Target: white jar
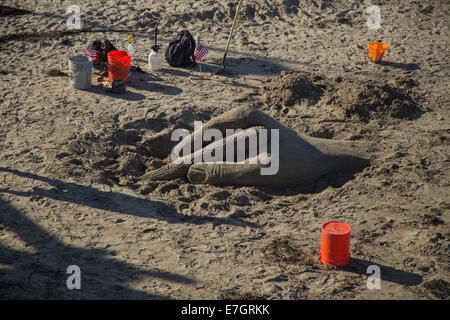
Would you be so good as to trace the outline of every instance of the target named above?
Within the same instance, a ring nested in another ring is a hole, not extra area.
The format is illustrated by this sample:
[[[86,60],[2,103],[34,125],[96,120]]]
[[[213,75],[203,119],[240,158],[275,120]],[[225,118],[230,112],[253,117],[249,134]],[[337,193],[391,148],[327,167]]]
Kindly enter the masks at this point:
[[[161,53],[157,52],[156,52],[152,50],[149,55],[149,67],[151,71],[157,71],[163,68],[163,57]]]

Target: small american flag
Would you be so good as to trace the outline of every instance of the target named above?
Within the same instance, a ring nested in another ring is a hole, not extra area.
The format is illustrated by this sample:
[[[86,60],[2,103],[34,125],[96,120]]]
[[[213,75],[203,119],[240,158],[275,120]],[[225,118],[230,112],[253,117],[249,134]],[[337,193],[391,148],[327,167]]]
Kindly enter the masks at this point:
[[[201,64],[204,59],[207,55],[208,54],[208,50],[198,41],[198,43],[194,51],[194,57],[196,58],[197,62]]]
[[[92,58],[93,62],[95,62],[97,60],[98,56],[97,52],[93,47],[93,45],[90,45],[86,50],[84,53],[86,55]]]

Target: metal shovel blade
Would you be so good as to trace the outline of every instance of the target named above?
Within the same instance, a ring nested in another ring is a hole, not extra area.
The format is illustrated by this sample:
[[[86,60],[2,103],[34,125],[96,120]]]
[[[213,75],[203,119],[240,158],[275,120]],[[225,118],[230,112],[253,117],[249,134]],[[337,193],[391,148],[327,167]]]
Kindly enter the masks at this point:
[[[225,69],[225,61],[227,54],[228,49],[227,47],[222,61],[222,65],[215,73],[215,75],[219,75],[223,73]]]
[[[225,66],[223,66],[219,68],[215,73],[215,75],[219,75],[223,73],[225,69]]]

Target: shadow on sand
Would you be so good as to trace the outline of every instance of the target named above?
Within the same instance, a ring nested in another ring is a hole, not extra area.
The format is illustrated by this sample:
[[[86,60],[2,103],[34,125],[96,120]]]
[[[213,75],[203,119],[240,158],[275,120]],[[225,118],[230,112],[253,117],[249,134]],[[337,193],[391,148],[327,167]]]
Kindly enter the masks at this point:
[[[380,65],[393,68],[408,70],[411,70],[409,71],[420,69],[419,65],[414,63],[399,63],[388,61],[382,61],[380,64]]]
[[[152,294],[128,287],[126,283],[134,279],[147,277],[173,283],[194,284],[195,280],[182,275],[161,271],[139,269],[132,265],[114,258],[112,252],[106,249],[94,249],[74,247],[61,242],[21,212],[7,203],[0,197],[0,224],[25,242],[27,250],[23,251],[10,248],[0,242],[0,261],[4,267],[0,271],[0,299],[168,299],[168,297],[157,294]],[[81,290],[69,290],[65,284],[70,274],[65,273],[70,265],[76,265],[80,267],[81,273]]]
[[[197,281],[185,276],[163,271],[139,269],[123,261],[116,259],[110,250],[73,247],[60,241],[17,209],[12,206],[0,197],[0,226],[17,235],[29,250],[23,251],[10,248],[0,243],[0,262],[7,267],[0,269],[0,298],[7,299],[169,299],[158,294],[151,294],[128,287],[126,283],[134,279],[147,277],[174,283],[192,284]],[[26,192],[0,189],[0,193],[4,193],[28,197],[45,197],[61,201],[65,201],[103,210],[162,220],[172,223],[187,223],[198,224],[211,223],[215,225],[227,224],[242,227],[258,227],[258,225],[234,218],[201,217],[178,214],[175,209],[160,201],[149,200],[113,192],[105,192],[94,188],[40,176],[6,168],[0,168],[0,172],[4,172],[48,183],[54,188],[36,188]],[[68,290],[66,286],[67,279],[70,275],[65,272],[70,265],[78,265],[82,273],[82,290]]]
[[[92,85],[92,87],[86,91],[111,97],[128,101],[140,101],[146,99],[146,96],[140,93],[133,92],[129,90],[126,91],[126,93],[114,93],[106,91],[109,89],[103,87]]]
[[[285,67],[273,60],[266,58],[255,58],[245,57],[239,58],[227,57],[225,61],[225,71],[220,75],[227,78],[234,77],[237,75],[242,76],[256,75],[257,76],[268,76],[272,77],[277,75],[281,73],[281,71],[286,69]],[[215,73],[219,68],[222,64],[221,59],[219,64],[203,64],[202,71],[206,73]],[[196,69],[198,72],[198,67]]]
[[[0,193],[7,193],[19,196],[30,197],[44,197],[60,201],[68,202],[86,206],[97,209],[126,214],[147,218],[162,220],[171,223],[185,223],[200,224],[211,223],[215,226],[222,225],[229,225],[243,227],[259,228],[258,224],[235,218],[209,217],[186,215],[177,212],[175,208],[164,202],[159,200],[151,200],[115,192],[102,191],[95,188],[74,183],[67,183],[60,180],[43,177],[38,175],[0,167],[0,172],[6,172],[23,177],[41,181],[47,183],[54,187],[48,189],[35,187],[30,191],[18,191],[6,189],[0,189]]]
[[[150,92],[155,92],[166,95],[173,95],[171,96],[177,95],[182,93],[184,91],[180,88],[160,83],[150,82],[147,81],[147,79],[151,79],[150,77],[146,78],[137,78],[130,83],[129,86],[134,88],[137,90],[144,90]]]
[[[420,284],[423,280],[421,276],[417,274],[396,269],[365,260],[360,259],[356,258],[351,258],[350,263],[346,266],[342,267],[338,267],[338,269],[344,271],[354,273],[360,275],[368,275],[367,270],[369,266],[374,265],[380,267],[380,272],[381,280],[390,282],[402,285],[411,286],[415,286]]]

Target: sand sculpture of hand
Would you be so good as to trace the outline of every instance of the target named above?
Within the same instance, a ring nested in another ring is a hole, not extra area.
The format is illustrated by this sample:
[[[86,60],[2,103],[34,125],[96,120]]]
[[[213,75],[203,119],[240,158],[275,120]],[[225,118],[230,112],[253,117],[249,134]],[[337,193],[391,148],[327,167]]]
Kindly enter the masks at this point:
[[[358,151],[358,146],[351,142],[315,138],[299,134],[262,112],[255,108],[246,106],[233,109],[207,122],[202,128],[202,133],[214,128],[220,132],[224,138],[213,143],[203,142],[198,150],[189,154],[182,154],[182,159],[189,161],[178,163],[174,162],[146,174],[147,178],[154,181],[167,180],[186,176],[191,183],[211,184],[256,185],[283,186],[308,183],[326,174],[333,173],[358,170],[369,165],[368,155]],[[264,131],[267,133],[267,139],[258,139],[258,154],[252,154],[248,144],[245,145],[245,161],[235,162],[209,162],[194,163],[194,159],[204,154],[214,155],[223,154],[223,159],[227,159],[228,151],[227,146],[234,146],[234,160],[243,155],[238,146],[239,141],[247,137],[247,141],[251,140],[249,136],[255,137]],[[194,145],[194,132],[177,144],[174,150],[178,152],[188,144]],[[243,130],[227,137],[227,129],[241,129]]]

